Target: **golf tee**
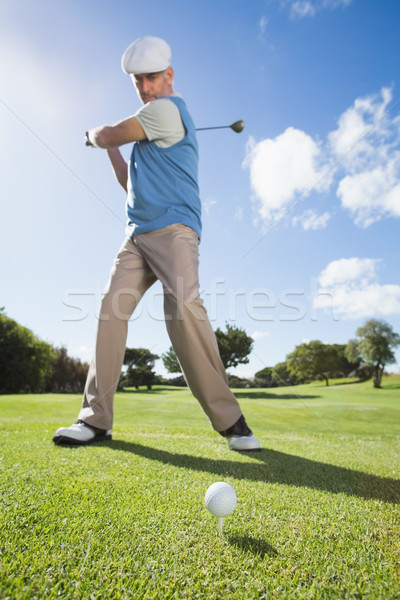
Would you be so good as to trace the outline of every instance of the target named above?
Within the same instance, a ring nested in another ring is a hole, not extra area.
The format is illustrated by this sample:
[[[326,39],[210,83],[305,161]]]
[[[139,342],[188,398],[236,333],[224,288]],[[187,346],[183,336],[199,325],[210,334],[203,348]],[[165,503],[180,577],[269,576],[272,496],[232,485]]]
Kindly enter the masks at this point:
[[[222,534],[224,519],[224,517],[219,517],[217,518],[218,522],[218,530],[220,534]]]

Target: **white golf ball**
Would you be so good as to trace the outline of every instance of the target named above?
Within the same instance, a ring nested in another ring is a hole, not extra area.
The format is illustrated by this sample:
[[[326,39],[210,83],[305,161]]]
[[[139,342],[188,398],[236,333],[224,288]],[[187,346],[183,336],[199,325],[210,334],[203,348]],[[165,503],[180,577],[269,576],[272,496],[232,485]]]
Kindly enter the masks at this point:
[[[224,482],[216,482],[207,489],[205,496],[205,504],[210,513],[219,518],[225,517],[231,514],[235,509],[237,502],[237,498],[236,493],[232,486]]]

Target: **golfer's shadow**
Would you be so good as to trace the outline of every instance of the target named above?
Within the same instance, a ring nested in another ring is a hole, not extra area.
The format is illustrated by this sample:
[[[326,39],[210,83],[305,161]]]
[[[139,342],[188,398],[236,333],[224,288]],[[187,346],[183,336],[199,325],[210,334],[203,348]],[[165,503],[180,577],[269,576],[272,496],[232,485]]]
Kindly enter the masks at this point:
[[[261,481],[269,483],[277,483],[300,487],[305,487],[335,493],[343,493],[367,499],[376,499],[392,503],[400,503],[400,480],[396,479],[381,477],[360,471],[354,470],[272,450],[264,449],[260,452],[248,453],[250,460],[246,462],[240,462],[233,460],[217,460],[192,455],[173,453],[160,449],[136,443],[119,440],[115,440],[108,442],[102,442],[102,446],[107,445],[111,450],[129,452],[148,459],[182,468],[211,473],[220,477],[233,477],[253,481]]]

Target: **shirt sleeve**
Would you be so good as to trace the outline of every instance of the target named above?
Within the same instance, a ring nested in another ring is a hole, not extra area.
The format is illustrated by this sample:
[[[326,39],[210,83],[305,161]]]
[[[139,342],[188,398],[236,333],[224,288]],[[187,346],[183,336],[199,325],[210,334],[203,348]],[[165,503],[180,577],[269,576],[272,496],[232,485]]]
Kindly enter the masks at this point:
[[[178,107],[171,101],[167,98],[160,98],[147,103],[138,110],[135,116],[145,133],[148,140],[156,142],[160,147],[168,147],[180,141],[185,135],[185,131]]]

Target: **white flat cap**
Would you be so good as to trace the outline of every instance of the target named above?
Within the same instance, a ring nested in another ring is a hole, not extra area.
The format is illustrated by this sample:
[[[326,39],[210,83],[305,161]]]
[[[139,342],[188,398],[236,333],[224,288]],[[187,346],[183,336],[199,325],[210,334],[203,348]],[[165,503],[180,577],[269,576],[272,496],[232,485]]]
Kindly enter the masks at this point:
[[[171,63],[171,48],[163,39],[151,36],[145,36],[137,39],[127,48],[122,57],[121,62],[122,69],[125,73],[130,74],[153,73],[163,71],[169,67]]]

